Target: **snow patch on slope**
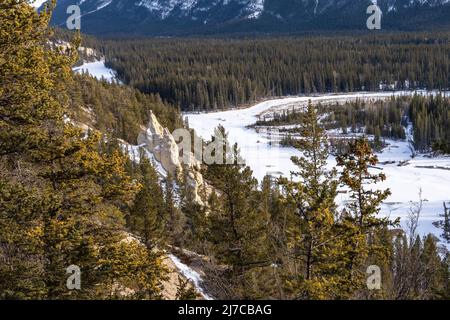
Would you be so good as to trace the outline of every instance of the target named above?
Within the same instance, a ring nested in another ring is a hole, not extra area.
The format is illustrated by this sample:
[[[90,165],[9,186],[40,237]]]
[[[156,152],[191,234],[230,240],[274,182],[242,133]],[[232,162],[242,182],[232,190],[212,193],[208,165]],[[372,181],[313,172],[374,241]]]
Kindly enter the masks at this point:
[[[149,11],[157,15],[160,19],[164,20],[170,16],[175,12],[181,11],[181,15],[186,15],[190,13],[192,14],[192,19],[197,21],[198,17],[196,14],[203,13],[222,7],[222,8],[227,6],[232,2],[239,4],[241,7],[240,16],[243,16],[249,19],[258,19],[264,10],[264,0],[226,0],[220,1],[220,0],[208,2],[201,2],[198,0],[140,0],[134,4],[140,7],[144,7]]]
[[[250,2],[247,6],[247,11],[248,9],[251,13],[247,16],[249,19],[256,19],[260,17],[264,10],[264,0],[253,0],[255,1],[250,1]]]
[[[200,274],[186,265],[181,262],[180,259],[172,254],[169,254],[169,257],[173,262],[178,269],[183,275],[185,277],[192,282],[194,286],[197,290],[203,297],[206,300],[213,300],[213,298],[206,294],[201,286],[201,284],[203,281]]]
[[[116,82],[121,83],[117,80],[117,76],[115,71],[106,67],[105,62],[102,58],[102,60],[93,62],[88,62],[78,67],[73,68],[73,71],[77,73],[88,73],[93,77],[99,80],[103,79],[110,83]]]
[[[189,11],[198,4],[198,0],[170,0],[166,1],[162,0],[142,0],[135,5],[140,6],[147,8],[151,12],[155,13],[163,20],[167,18],[176,8],[180,8],[183,12]]]
[[[34,8],[38,8],[42,6],[47,0],[33,0],[35,1],[31,2],[31,4]]]
[[[156,159],[152,153],[148,151],[145,145],[133,145],[129,144],[124,141],[121,141],[122,150],[127,154],[130,160],[138,164],[140,163],[143,156],[149,159],[155,169],[162,178],[167,178],[167,171],[163,167],[160,162],[156,160]]]

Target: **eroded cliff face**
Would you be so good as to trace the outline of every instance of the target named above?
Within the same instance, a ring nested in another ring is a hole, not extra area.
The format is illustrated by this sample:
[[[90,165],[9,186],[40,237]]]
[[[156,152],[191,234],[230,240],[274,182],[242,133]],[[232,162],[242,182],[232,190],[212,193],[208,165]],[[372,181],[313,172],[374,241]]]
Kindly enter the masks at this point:
[[[196,203],[203,205],[204,203],[200,195],[203,190],[207,191],[211,188],[205,182],[201,173],[201,164],[190,151],[184,158],[180,157],[180,150],[174,138],[167,128],[162,127],[155,115],[151,113],[149,122],[138,137],[138,145],[144,148],[154,155],[155,160],[159,162],[166,172],[172,176],[181,179],[185,175],[187,179],[187,184],[191,187]]]

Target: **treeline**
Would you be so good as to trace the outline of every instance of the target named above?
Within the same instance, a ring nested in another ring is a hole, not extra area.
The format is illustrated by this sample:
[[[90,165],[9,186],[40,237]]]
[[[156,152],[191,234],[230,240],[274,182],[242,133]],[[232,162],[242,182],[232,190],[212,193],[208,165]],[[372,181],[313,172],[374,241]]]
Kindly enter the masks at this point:
[[[181,107],[185,111],[207,111],[244,105],[266,97],[327,92],[348,92],[362,90],[385,90],[418,88],[429,89],[449,89],[450,77],[449,63],[450,45],[448,33],[435,34],[400,34],[352,37],[291,37],[248,39],[154,39],[91,41],[90,45],[98,48],[106,57],[107,65],[117,71],[120,79],[126,83],[146,93],[159,93],[163,99]]]
[[[317,111],[321,116],[321,123],[326,130],[339,129],[343,134],[352,133],[362,133],[373,136],[373,146],[377,149],[383,147],[383,139],[406,139],[406,128],[411,122],[413,130],[413,143],[416,150],[420,152],[428,152],[433,151],[445,153],[450,153],[449,143],[450,139],[450,99],[443,94],[429,95],[420,95],[416,94],[412,96],[393,97],[388,100],[365,101],[360,99],[342,104],[330,105],[317,104]],[[276,114],[269,118],[260,119],[254,124],[258,126],[279,126],[300,124],[303,120],[303,110],[290,109]],[[296,139],[292,136],[297,131],[296,127],[281,130],[288,133],[283,141],[284,145],[293,145]]]
[[[284,110],[281,112],[277,112],[270,116],[265,116],[257,120],[254,126],[284,126],[298,124],[303,121],[303,111],[293,108],[289,110]]]
[[[354,102],[348,102],[343,105],[324,107],[319,106],[326,115],[323,120],[325,127],[333,129],[341,128],[344,133],[350,132],[354,133],[359,132],[363,132],[369,135],[373,135],[378,140],[380,137],[394,139],[406,139],[406,134],[404,129],[407,125],[407,120],[405,112],[409,103],[407,103],[408,98],[393,98],[389,101],[384,101],[380,100],[375,102],[366,102],[362,100],[358,100]]]
[[[450,153],[450,98],[438,95],[434,97],[430,97],[414,96],[410,104],[409,111],[409,116],[413,123],[414,127],[414,144],[417,150],[427,152],[432,149],[446,153]]]
[[[340,129],[343,134],[352,133],[364,133],[368,135],[372,135],[378,138],[405,139],[406,135],[404,127],[407,123],[406,112],[408,109],[407,97],[403,98],[394,98],[389,101],[377,100],[379,101],[369,101],[359,100],[348,102],[341,104],[323,105],[319,103],[316,107],[318,112],[321,116],[321,123],[326,130]],[[260,119],[254,124],[257,126],[275,126],[298,125],[303,121],[303,111],[292,108],[291,110],[284,110],[280,113],[275,113],[272,117]],[[298,131],[295,127],[281,130],[283,132],[294,133]]]

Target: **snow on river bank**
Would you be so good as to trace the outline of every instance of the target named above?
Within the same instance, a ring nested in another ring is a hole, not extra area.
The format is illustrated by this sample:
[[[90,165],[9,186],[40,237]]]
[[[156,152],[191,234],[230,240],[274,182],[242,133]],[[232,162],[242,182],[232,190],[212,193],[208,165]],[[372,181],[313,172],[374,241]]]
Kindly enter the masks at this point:
[[[411,95],[411,92],[378,92],[376,93],[363,93],[281,98],[260,103],[250,108],[211,113],[185,114],[189,121],[190,127],[195,129],[197,134],[208,141],[213,134],[215,128],[220,124],[228,131],[230,141],[239,145],[242,156],[254,172],[255,177],[260,181],[266,174],[288,176],[295,168],[290,159],[294,155],[299,155],[298,151],[293,148],[281,147],[275,142],[280,138],[271,132],[246,127],[253,124],[262,116],[269,116],[274,112],[278,112],[285,109],[304,108],[310,99],[312,103],[320,102],[324,104],[349,101],[359,99],[373,99],[388,98],[394,95]],[[386,141],[391,144],[379,155],[380,162],[396,162],[388,164],[380,164],[379,168],[387,175],[387,180],[376,188],[390,188],[392,193],[383,206],[382,213],[393,218],[401,218],[402,225],[405,226],[410,207],[418,200],[420,188],[422,191],[422,197],[425,201],[418,230],[421,234],[432,233],[439,237],[441,232],[432,223],[439,220],[439,214],[443,212],[443,201],[450,201],[450,157],[435,158],[431,159],[424,156],[418,156],[412,159],[409,142],[405,141]],[[334,158],[330,157],[328,164],[330,168],[336,165]],[[338,199],[342,203],[347,199],[343,193]],[[409,160],[408,165],[398,166],[399,162]]]

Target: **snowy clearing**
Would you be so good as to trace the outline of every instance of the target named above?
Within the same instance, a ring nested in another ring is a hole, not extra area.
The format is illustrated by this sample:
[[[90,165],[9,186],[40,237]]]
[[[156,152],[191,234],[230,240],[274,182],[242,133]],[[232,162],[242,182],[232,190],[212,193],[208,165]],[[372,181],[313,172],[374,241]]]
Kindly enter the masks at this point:
[[[116,83],[120,83],[117,78],[116,72],[113,70],[105,66],[105,60],[101,60],[99,61],[85,63],[79,67],[73,68],[73,71],[79,73],[88,73],[93,77],[99,80],[103,79],[111,83],[115,82]]]

